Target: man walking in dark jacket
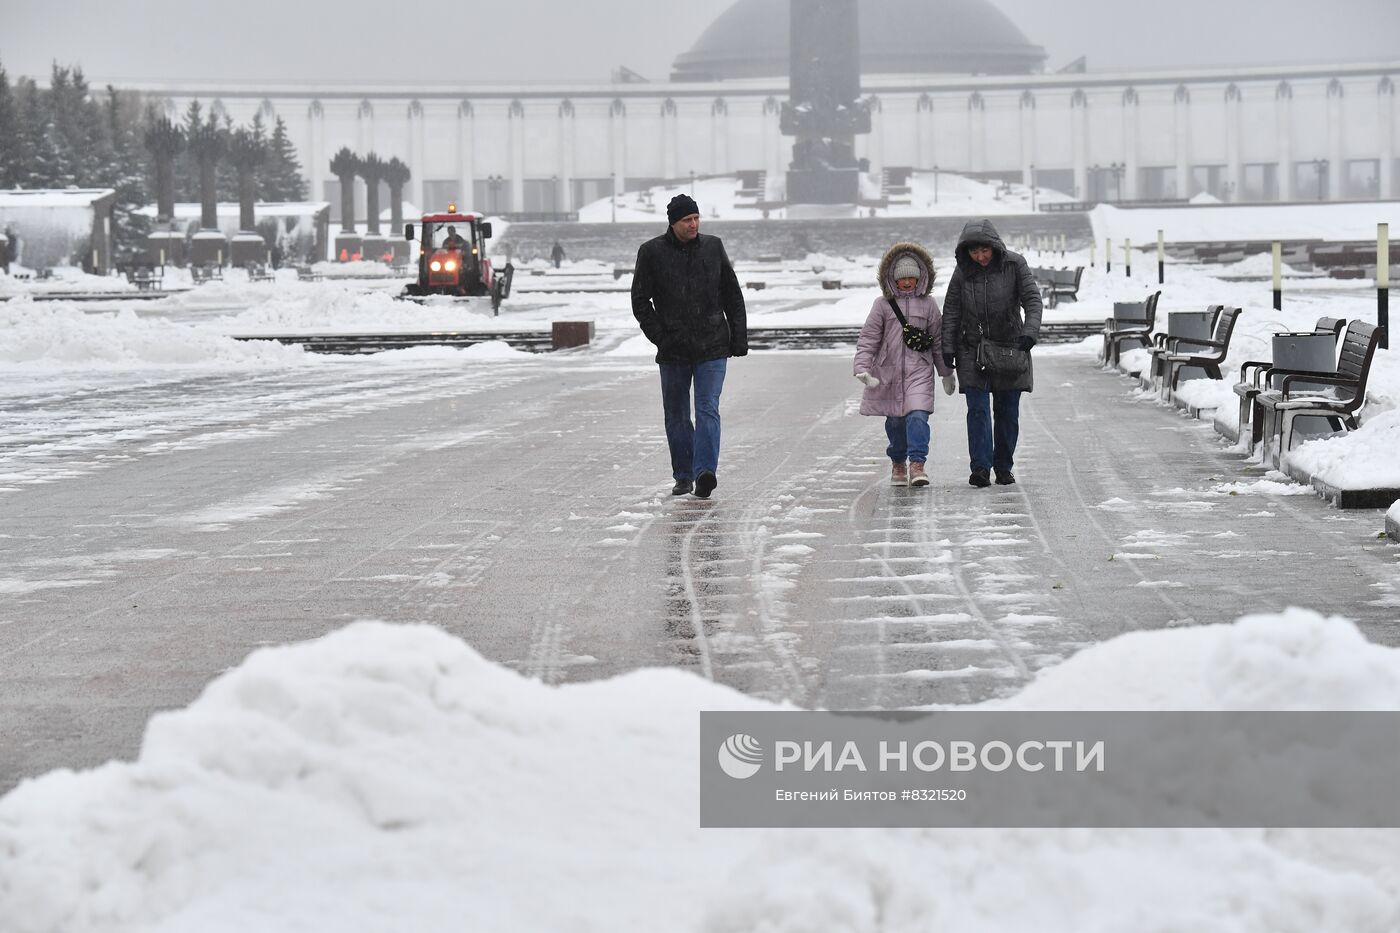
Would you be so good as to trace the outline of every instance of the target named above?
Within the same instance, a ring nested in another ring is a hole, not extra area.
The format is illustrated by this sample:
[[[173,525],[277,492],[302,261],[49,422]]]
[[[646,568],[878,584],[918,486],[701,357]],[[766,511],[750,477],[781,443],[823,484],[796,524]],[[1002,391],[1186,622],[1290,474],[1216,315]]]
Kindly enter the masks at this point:
[[[642,245],[637,254],[631,296],[633,311],[646,338],[657,347],[665,423],[674,479],[673,496],[693,491],[698,498],[708,498],[716,486],[720,436],[719,402],[729,358],[747,355],[746,312],[741,288],[719,238],[699,233],[700,215],[695,201],[683,193],[671,199],[667,209],[669,230]],[[690,398],[692,384],[695,396],[693,423]]]
[[[958,386],[966,398],[968,443],[971,469],[969,483],[975,487],[989,487],[994,469],[998,485],[1014,484],[1013,464],[1019,431],[1020,393],[1033,390],[1033,371],[1028,352],[1037,343],[1042,315],[1040,292],[1024,257],[1008,250],[989,219],[968,221],[955,248],[956,268],[950,279],[942,310],[942,350],[946,364],[956,368]],[[977,348],[982,339],[1027,351],[1024,371],[995,373],[978,365]]]

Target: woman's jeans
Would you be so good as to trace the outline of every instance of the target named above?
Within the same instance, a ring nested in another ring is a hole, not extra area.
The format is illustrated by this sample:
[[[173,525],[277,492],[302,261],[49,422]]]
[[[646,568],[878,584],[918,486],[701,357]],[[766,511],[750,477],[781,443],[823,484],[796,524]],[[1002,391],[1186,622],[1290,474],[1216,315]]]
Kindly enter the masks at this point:
[[[659,363],[666,434],[670,451],[674,479],[678,481],[693,480],[701,472],[717,473],[720,436],[719,402],[727,367],[727,359],[722,358],[694,364]],[[695,415],[692,423],[690,398],[692,382],[695,396]]]
[[[1021,392],[1016,390],[1000,391],[968,388],[963,390],[966,398],[968,443],[971,469],[975,471],[994,469],[999,472],[1011,472],[1019,433],[1019,407]]]
[[[902,464],[906,459],[922,463],[927,460],[930,438],[930,430],[928,422],[930,413],[926,411],[913,411],[902,417],[887,416],[885,420],[885,429],[890,442],[887,448],[887,454],[893,462]]]

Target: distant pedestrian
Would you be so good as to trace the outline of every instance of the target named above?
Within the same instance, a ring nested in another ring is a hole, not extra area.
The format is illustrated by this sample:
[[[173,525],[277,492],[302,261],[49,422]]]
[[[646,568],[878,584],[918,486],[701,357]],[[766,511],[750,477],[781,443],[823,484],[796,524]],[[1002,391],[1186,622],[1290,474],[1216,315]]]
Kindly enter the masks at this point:
[[[556,269],[560,268],[562,260],[566,258],[564,249],[560,243],[556,240],[551,251],[551,258]]]
[[[925,467],[930,445],[929,417],[934,409],[936,372],[947,395],[957,390],[952,367],[944,363],[942,351],[942,318],[938,304],[930,293],[936,276],[931,256],[917,244],[902,242],[890,247],[877,268],[882,297],[875,300],[859,336],[854,361],[854,376],[865,385],[860,408],[861,415],[884,416],[893,485],[927,486],[929,482]]]
[[[674,482],[672,496],[693,491],[698,498],[708,498],[716,487],[720,439],[719,402],[729,358],[745,356],[748,351],[745,303],[739,283],[719,237],[699,234],[700,214],[695,200],[680,193],[667,206],[668,230],[642,245],[638,251],[631,290],[632,309],[646,338],[657,347],[665,424]],[[693,384],[695,397],[693,422],[690,397]]]
[[[1008,250],[989,219],[967,222],[955,250],[956,267],[951,277],[943,306],[943,359],[948,366],[956,368],[958,384],[966,398],[968,443],[971,472],[968,483],[976,487],[988,487],[993,469],[999,485],[1015,484],[1013,465],[1019,430],[1020,393],[1033,391],[1033,371],[1029,352],[1038,340],[1042,314],[1040,291],[1024,257]]]

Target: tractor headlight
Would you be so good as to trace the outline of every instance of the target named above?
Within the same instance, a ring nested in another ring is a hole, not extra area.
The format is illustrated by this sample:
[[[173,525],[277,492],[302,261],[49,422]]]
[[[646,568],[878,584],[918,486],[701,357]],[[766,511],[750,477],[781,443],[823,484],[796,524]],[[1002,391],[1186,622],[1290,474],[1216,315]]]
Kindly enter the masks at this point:
[[[448,259],[445,264],[445,269],[450,272],[455,270],[457,268],[457,264],[454,260]]]
[[[431,271],[436,272],[440,271],[442,267],[441,262],[435,259],[430,262],[429,267]]]

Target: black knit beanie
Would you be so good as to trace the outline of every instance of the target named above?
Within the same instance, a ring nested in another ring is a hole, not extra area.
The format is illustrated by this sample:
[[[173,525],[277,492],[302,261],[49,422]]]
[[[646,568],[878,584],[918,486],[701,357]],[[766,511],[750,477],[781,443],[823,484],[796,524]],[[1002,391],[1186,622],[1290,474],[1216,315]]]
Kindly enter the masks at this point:
[[[667,207],[668,224],[674,224],[682,218],[699,213],[698,205],[692,198],[685,194],[679,194],[672,198]]]

